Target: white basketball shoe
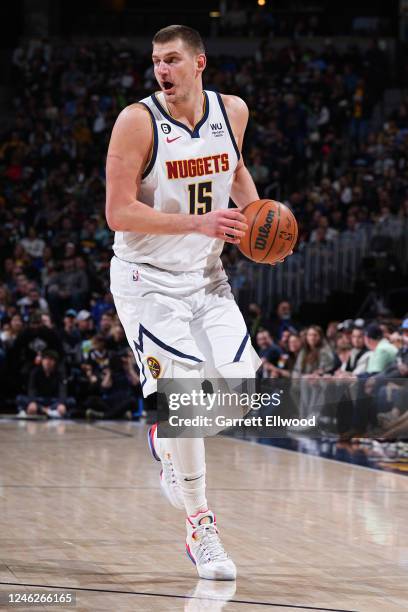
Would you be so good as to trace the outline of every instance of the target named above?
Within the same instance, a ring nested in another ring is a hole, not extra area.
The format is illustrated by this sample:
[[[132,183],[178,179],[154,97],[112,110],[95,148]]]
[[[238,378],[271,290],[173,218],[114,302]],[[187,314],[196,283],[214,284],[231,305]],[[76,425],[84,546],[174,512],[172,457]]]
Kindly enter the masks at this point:
[[[162,467],[160,474],[160,482],[163,493],[171,504],[178,509],[185,509],[182,491],[174,470],[174,467],[171,458],[171,454],[163,449],[161,444],[160,438],[157,437],[157,422],[148,429],[148,441],[150,450],[152,455],[157,461],[161,461]]]
[[[186,522],[187,531],[186,550],[187,554],[196,566],[199,577],[211,580],[235,580],[237,573],[235,564],[229,557],[225,551],[220,540],[215,517],[212,511],[206,510],[195,515],[187,517]]]

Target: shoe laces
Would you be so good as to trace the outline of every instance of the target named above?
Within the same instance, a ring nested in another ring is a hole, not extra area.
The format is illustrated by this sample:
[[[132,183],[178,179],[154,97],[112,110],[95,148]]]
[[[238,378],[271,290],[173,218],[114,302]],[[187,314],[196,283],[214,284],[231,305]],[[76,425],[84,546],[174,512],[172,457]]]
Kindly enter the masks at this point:
[[[198,546],[195,554],[199,563],[217,561],[224,561],[228,559],[228,556],[223,547],[219,537],[217,527],[213,524],[203,524],[194,530],[193,534],[198,534],[199,538],[197,542]]]

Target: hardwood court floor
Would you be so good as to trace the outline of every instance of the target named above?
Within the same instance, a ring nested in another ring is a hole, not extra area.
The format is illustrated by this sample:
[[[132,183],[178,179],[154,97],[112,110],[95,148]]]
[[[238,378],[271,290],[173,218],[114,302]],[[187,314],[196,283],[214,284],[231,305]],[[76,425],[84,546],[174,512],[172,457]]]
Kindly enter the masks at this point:
[[[371,612],[400,612],[408,609],[408,513],[408,478],[256,444],[220,437],[207,441],[209,499],[216,512],[224,543],[238,565],[239,577],[236,584],[198,581],[194,567],[184,553],[184,514],[169,507],[158,491],[158,467],[146,450],[146,425],[118,423],[81,424],[0,421],[0,595],[10,591],[76,590],[77,608],[24,608],[96,611],[189,611],[228,612],[328,610]]]

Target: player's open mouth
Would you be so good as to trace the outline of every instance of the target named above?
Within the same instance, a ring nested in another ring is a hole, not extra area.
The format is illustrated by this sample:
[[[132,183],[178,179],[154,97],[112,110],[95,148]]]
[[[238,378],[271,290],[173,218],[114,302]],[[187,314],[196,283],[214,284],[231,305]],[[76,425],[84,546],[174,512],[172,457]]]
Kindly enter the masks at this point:
[[[170,93],[173,88],[174,88],[174,84],[172,82],[168,81],[164,81],[163,83],[162,81],[162,89],[166,92]]]

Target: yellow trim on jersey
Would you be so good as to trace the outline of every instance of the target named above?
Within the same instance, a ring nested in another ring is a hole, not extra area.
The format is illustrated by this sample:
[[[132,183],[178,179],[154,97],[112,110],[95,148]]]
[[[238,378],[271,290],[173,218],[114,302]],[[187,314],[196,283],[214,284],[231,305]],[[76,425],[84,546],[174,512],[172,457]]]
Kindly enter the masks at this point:
[[[152,131],[152,140],[148,159],[143,170],[143,174],[145,172],[149,165],[151,161],[153,156],[155,135],[154,134],[154,128],[152,116],[149,112],[148,114],[151,123]]]
[[[155,92],[154,94],[156,99],[158,103],[162,108],[170,117],[176,121],[179,121],[179,123],[183,123],[173,116],[166,103],[166,107],[162,104],[158,96],[159,92]],[[203,108],[201,117],[200,118],[196,123],[192,129],[191,131],[194,132],[196,128],[196,127],[202,120],[206,112],[207,99],[206,98],[203,91],[202,90],[203,103],[202,108]]]

